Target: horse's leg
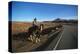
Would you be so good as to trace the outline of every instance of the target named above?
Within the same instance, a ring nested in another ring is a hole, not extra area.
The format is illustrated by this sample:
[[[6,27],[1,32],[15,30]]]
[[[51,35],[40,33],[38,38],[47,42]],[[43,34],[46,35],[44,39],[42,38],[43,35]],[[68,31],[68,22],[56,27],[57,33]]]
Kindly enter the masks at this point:
[[[32,43],[34,40],[34,36],[33,35],[30,36],[31,38]]]
[[[40,38],[37,37],[36,39],[36,43],[40,42]]]
[[[38,40],[40,43],[40,32],[38,35]]]
[[[30,34],[28,34],[28,38],[26,39],[30,40]]]
[[[35,36],[35,32],[32,33],[32,38],[33,42],[34,42],[36,34]]]
[[[39,30],[36,37],[36,43],[40,42],[40,35]]]
[[[31,40],[31,36],[30,37],[29,35],[28,40]]]

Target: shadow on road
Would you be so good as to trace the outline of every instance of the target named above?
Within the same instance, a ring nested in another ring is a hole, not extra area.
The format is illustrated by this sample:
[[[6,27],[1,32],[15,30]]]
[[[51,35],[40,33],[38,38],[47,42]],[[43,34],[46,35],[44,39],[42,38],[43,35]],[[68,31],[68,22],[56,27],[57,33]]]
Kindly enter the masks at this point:
[[[30,50],[33,51],[45,51],[45,49],[48,45],[49,47],[49,45],[52,41],[53,40],[57,37],[60,32],[57,33],[51,37],[43,44],[37,48],[35,49]]]

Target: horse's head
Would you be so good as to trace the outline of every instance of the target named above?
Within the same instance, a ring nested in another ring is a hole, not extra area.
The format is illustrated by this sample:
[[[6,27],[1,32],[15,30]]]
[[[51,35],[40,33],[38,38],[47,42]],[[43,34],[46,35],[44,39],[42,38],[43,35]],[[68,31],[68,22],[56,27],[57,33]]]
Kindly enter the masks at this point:
[[[40,24],[40,30],[42,31],[44,27],[44,25],[42,24]]]

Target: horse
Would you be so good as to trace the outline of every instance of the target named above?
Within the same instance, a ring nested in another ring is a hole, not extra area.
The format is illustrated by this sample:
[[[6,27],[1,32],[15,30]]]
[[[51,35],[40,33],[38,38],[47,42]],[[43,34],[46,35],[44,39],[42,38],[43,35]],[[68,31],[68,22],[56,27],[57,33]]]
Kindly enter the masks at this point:
[[[35,43],[40,42],[41,32],[43,29],[43,24],[38,25],[40,26],[35,25],[31,26],[28,30],[28,37],[29,35],[28,40],[31,40],[33,42],[37,42]]]

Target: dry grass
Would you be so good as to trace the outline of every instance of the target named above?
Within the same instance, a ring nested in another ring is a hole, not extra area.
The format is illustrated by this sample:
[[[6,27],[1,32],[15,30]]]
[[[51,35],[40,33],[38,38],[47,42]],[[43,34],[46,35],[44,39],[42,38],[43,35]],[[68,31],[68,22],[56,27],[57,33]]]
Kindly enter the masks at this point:
[[[32,24],[28,22],[27,23],[25,22],[12,22],[12,34],[23,32],[27,32],[28,29],[31,25],[32,27]]]
[[[12,34],[16,34],[22,32],[27,32],[28,28],[32,26],[32,23],[30,22],[12,22]],[[44,25],[44,29],[51,27],[53,27],[59,24],[55,23],[41,23],[42,24]],[[39,24],[40,25],[40,22]]]

